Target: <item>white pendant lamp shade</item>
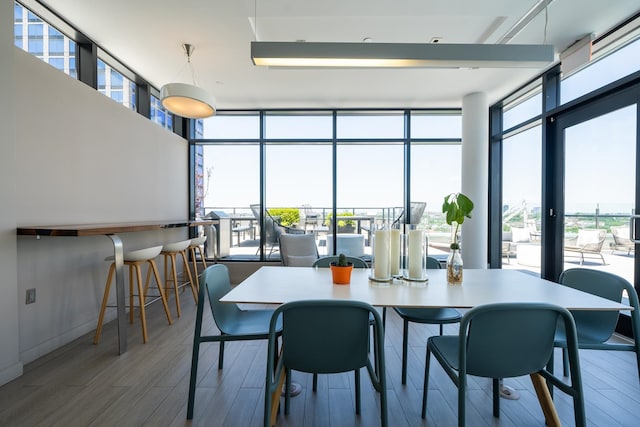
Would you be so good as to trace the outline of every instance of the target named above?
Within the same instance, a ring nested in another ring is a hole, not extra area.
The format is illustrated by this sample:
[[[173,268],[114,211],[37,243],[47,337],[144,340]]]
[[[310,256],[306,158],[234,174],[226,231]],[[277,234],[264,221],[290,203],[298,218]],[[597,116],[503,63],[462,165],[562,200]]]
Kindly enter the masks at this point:
[[[183,44],[183,48],[187,59],[187,64],[190,69],[193,84],[179,83],[169,83],[161,87],[160,94],[160,99],[163,107],[172,113],[186,118],[197,119],[205,118],[213,116],[216,112],[215,105],[215,98],[206,91],[196,85],[194,68],[191,62],[191,55],[195,49],[193,45],[189,44]]]
[[[193,85],[182,83],[170,83],[162,86],[160,96],[163,107],[175,114],[186,118],[197,119],[210,117],[214,115],[216,111],[215,106],[215,98],[202,88]]]

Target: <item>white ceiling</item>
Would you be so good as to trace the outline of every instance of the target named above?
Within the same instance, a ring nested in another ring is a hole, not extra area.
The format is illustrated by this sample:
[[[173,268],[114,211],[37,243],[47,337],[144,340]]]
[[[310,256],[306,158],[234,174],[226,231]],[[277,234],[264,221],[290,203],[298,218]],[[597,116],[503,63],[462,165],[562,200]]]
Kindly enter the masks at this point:
[[[211,92],[217,99],[217,109],[264,108],[357,108],[460,107],[463,95],[478,91],[486,91],[492,103],[542,71],[533,69],[280,69],[255,67],[250,60],[250,41],[335,41],[358,42],[369,36],[374,42],[428,43],[436,36],[444,43],[495,43],[534,6],[542,0],[231,0],[48,0],[46,4],[70,23],[157,88],[166,83],[179,81],[191,83],[191,77],[181,45],[188,42],[196,47],[192,57],[197,83]],[[599,36],[640,9],[639,0],[554,0],[548,5],[546,21],[544,9],[510,42],[517,44],[539,44],[545,42],[554,45],[557,53],[590,32]]]

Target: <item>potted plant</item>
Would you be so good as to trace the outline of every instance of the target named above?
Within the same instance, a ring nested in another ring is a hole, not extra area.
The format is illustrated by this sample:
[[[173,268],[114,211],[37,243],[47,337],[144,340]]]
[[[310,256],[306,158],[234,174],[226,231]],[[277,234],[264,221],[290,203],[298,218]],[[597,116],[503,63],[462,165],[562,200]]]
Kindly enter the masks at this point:
[[[353,267],[353,265],[351,262],[347,262],[345,254],[340,253],[337,262],[331,262],[330,267],[332,273],[333,283],[336,284],[350,284],[350,278]]]
[[[465,218],[471,218],[471,213],[474,206],[473,202],[465,195],[461,193],[452,193],[444,197],[444,202],[442,206],[442,212],[446,214],[445,220],[451,227],[455,222],[455,226],[451,244],[450,245],[451,251],[447,260],[447,274],[448,282],[454,284],[458,284],[462,282],[463,268],[463,261],[460,253],[459,230],[460,225],[464,222]]]

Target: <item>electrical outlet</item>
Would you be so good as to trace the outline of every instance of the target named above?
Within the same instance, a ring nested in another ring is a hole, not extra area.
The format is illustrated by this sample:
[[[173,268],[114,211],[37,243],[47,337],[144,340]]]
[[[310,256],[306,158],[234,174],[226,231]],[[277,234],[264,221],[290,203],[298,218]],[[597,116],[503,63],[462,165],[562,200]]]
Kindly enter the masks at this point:
[[[36,301],[36,289],[34,288],[30,288],[32,289],[27,289],[26,293],[26,297],[25,302],[27,304],[35,303]]]

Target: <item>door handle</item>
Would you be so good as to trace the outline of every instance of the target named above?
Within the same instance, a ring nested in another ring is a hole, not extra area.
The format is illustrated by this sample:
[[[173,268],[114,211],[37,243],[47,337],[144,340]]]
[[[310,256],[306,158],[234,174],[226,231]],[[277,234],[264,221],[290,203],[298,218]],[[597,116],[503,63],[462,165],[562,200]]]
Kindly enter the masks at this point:
[[[640,218],[640,215],[635,214],[637,215],[631,215],[629,219],[629,237],[632,242],[636,244],[640,244],[640,239],[638,239],[636,231],[636,220]]]

